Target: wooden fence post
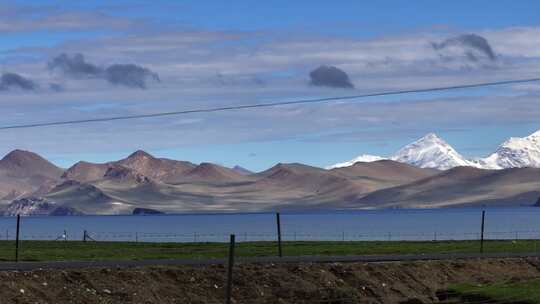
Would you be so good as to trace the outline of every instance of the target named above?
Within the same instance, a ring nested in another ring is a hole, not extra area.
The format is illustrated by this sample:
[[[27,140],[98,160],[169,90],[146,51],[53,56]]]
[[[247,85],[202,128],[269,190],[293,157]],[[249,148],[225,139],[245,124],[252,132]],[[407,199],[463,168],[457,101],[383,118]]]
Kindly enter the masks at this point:
[[[481,225],[481,229],[480,246],[480,253],[483,253],[484,251],[484,238],[485,220],[485,210],[482,211]]]
[[[20,223],[21,219],[20,214],[17,215],[16,233],[16,237],[15,256],[15,262],[18,262],[19,260],[19,250],[20,232]]]
[[[231,304],[232,298],[232,291],[233,269],[234,264],[235,246],[235,235],[231,233],[230,238],[229,251],[228,264],[227,281],[226,292],[226,296],[225,303],[227,304]]]
[[[280,212],[276,213],[277,230],[278,238],[278,256],[281,257],[282,257],[282,240],[281,229]]]

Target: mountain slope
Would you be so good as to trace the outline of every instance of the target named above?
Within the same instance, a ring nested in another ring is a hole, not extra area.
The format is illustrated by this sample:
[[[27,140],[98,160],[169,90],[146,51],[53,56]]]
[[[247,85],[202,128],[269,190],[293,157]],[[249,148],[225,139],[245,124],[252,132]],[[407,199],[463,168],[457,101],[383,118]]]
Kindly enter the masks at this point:
[[[337,206],[346,201],[353,200],[359,197],[364,193],[369,192],[371,187],[368,185],[356,182],[342,175],[323,169],[296,163],[291,164],[279,164],[267,170],[255,175],[258,179],[254,185],[258,188],[274,188],[281,192],[281,195],[291,197],[284,202],[299,203],[303,203],[307,206],[312,206],[324,203],[333,203]]]
[[[438,174],[441,171],[433,169],[420,168],[410,165],[390,160],[378,160],[380,161],[368,162],[358,162],[351,166],[332,169],[331,171],[345,176],[359,182],[370,183],[373,185],[373,190],[405,184]]]
[[[364,162],[365,163],[369,162],[373,162],[386,159],[386,158],[379,156],[371,155],[367,154],[363,154],[349,161],[344,162],[335,164],[327,167],[327,169],[331,169],[348,167],[360,162]]]
[[[538,197],[536,196],[540,191],[540,169],[534,168],[518,168],[499,170],[488,170],[469,167],[458,167],[443,172],[437,175],[408,184],[392,188],[384,189],[374,192],[357,201],[354,205],[359,206],[417,208],[430,208],[466,205],[480,205],[484,204],[512,206],[527,205],[533,205]]]
[[[123,203],[123,202],[113,198],[97,187],[91,184],[68,180],[54,188],[54,189],[44,197],[64,206],[77,209],[87,214],[114,214],[120,212],[128,212],[131,210],[130,206]]]
[[[76,180],[80,182],[90,182],[105,178],[106,173],[111,167],[132,169],[138,173],[152,179],[168,183],[175,183],[182,179],[186,173],[193,169],[197,166],[187,161],[179,161],[168,159],[155,157],[146,152],[140,150],[133,153],[126,158],[116,161],[99,164],[81,161],[70,168],[64,173],[63,178],[70,180]]]
[[[215,164],[207,163],[202,163],[186,173],[181,179],[184,182],[196,182],[225,183],[231,183],[244,181],[250,178],[245,175],[246,174],[242,174],[232,169],[221,166]]]
[[[255,173],[245,168],[238,165],[237,165],[233,167],[232,170],[242,175],[250,175]]]
[[[167,183],[173,183],[177,182],[183,178],[185,174],[194,169],[196,165],[192,163],[184,161],[179,161],[162,158],[157,158],[143,151],[139,150],[132,154],[126,158],[116,162],[113,164],[133,169],[139,173],[150,178]]]
[[[58,181],[63,173],[63,170],[54,165],[35,153],[19,150],[14,150],[0,160],[0,200],[5,199],[14,199],[32,194],[37,191],[42,192],[51,187]]]
[[[32,152],[20,150],[14,150],[0,160],[0,174],[8,175],[12,177],[23,177],[23,178],[37,175],[50,178],[57,179],[63,174],[63,170],[59,168],[37,154]]]
[[[69,180],[73,180],[81,182],[88,182],[98,180],[102,178],[105,174],[110,166],[110,164],[98,164],[81,161],[66,170],[62,176],[63,179]]]

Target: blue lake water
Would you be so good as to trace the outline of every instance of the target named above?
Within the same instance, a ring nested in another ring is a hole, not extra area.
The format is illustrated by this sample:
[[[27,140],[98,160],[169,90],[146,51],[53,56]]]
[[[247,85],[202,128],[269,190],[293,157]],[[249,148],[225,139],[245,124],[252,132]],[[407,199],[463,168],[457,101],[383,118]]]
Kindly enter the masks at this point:
[[[95,240],[118,241],[177,242],[208,241],[227,241],[229,234],[236,233],[238,241],[276,240],[276,219],[273,213],[237,213],[235,214],[190,214],[134,216],[83,216],[61,217],[23,217],[21,224],[21,238],[28,240],[53,240],[67,235],[68,240],[82,240],[84,229]],[[283,240],[416,240],[475,239],[479,238],[482,209],[463,208],[465,209],[393,210],[337,211],[305,213],[281,213]],[[486,209],[485,225],[486,239],[513,239],[540,238],[540,208],[521,207]],[[14,239],[16,227],[16,217],[0,217],[0,239]]]

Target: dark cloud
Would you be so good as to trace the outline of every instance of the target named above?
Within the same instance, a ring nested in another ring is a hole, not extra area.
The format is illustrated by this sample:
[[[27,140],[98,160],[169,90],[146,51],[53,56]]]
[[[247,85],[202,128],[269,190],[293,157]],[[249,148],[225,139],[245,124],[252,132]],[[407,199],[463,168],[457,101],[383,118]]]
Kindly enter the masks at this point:
[[[58,70],[66,75],[78,78],[89,78],[98,77],[103,74],[103,69],[93,64],[89,63],[85,61],[84,55],[80,54],[74,54],[72,57],[64,53],[51,60],[48,64],[48,68],[51,70]]]
[[[75,54],[71,56],[66,54],[62,54],[52,59],[48,64],[48,68],[52,71],[61,71],[64,75],[76,78],[99,78],[107,80],[110,84],[121,85],[129,87],[145,89],[148,80],[160,81],[159,75],[148,69],[135,64],[114,64],[105,68],[100,67],[86,61],[83,54]]]
[[[495,61],[497,57],[488,41],[483,37],[479,35],[475,34],[465,34],[456,37],[450,38],[440,43],[432,43],[433,48],[438,51],[440,50],[444,50],[451,47],[458,46],[463,48],[464,55],[471,61],[475,61],[475,62],[480,60],[479,56],[484,57],[491,61]]]
[[[55,83],[51,83],[49,84],[49,88],[51,91],[58,92],[62,92],[64,91],[64,87],[60,84]]]
[[[0,91],[14,89],[18,89],[26,91],[31,91],[37,89],[37,84],[31,80],[20,75],[15,73],[3,73],[0,79]]]
[[[105,76],[108,81],[113,84],[118,85],[122,85],[130,87],[135,87],[143,89],[146,88],[146,82],[149,78],[160,83],[160,79],[157,74],[146,68],[137,65],[131,64],[115,64],[108,67],[105,71]]]
[[[310,84],[314,86],[322,86],[338,88],[354,88],[354,86],[351,82],[347,73],[340,69],[336,67],[332,66],[327,66],[323,65],[314,70],[310,72]]]
[[[251,85],[258,86],[265,86],[266,82],[263,79],[256,75],[226,75],[220,72],[216,73],[215,82],[212,78],[212,82],[216,83],[221,86],[244,86],[248,85],[253,86]]]

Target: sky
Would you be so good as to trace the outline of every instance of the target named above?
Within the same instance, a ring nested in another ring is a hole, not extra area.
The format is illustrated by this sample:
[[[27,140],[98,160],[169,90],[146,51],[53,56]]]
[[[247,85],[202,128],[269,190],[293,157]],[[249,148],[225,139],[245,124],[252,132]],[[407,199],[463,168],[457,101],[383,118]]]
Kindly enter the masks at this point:
[[[163,1],[0,1],[0,102],[2,117],[0,126],[150,113],[340,96],[540,77],[540,1],[316,1]],[[467,157],[484,157],[510,136],[522,137],[540,129],[540,82],[495,87],[359,99],[340,102],[290,106],[28,129],[0,130],[0,156],[14,149],[32,150],[65,168],[80,160],[103,162],[124,157],[140,148],[157,156],[196,162],[212,162],[228,166],[239,165],[258,172],[280,162],[298,162],[323,167],[364,154],[388,156],[404,145],[430,132],[435,132]]]

